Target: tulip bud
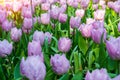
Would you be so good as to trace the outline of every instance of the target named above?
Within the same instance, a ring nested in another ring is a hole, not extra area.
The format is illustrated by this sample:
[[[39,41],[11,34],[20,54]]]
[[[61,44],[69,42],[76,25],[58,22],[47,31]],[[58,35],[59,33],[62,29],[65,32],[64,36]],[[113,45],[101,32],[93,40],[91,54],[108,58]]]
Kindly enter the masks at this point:
[[[50,4],[48,3],[44,3],[42,4],[41,5],[41,9],[47,11],[50,9]]]
[[[87,24],[93,24],[91,23],[95,22],[95,20],[91,18],[87,18],[86,23]]]
[[[70,19],[70,24],[71,28],[78,28],[80,26],[81,18],[79,17],[73,17],[73,15]]]
[[[10,31],[12,27],[12,21],[8,22],[10,21],[6,20],[2,23],[2,29],[6,31]]]
[[[90,0],[81,0],[80,5],[82,8],[87,8],[89,4]]]
[[[88,71],[85,77],[85,80],[110,80],[110,77],[109,77],[107,72],[106,69],[99,69],[101,70],[97,69],[91,72],[93,73],[91,73]]]
[[[103,35],[103,39],[105,42],[106,38],[106,31],[104,27],[104,24],[101,22],[97,22],[99,21],[95,22],[92,24],[93,28],[91,31],[91,35],[94,42],[99,43],[101,42],[101,39]]]
[[[20,68],[21,74],[25,76],[30,80],[44,80],[46,73],[46,68],[44,64],[41,60],[39,56],[28,56],[26,60],[23,58],[22,59],[20,64]]]
[[[33,40],[36,41],[40,42],[41,45],[43,45],[45,36],[43,32],[41,31],[42,32],[36,31],[35,31],[33,35]]]
[[[60,8],[56,7],[53,7],[50,11],[50,17],[56,20],[56,18],[57,20],[60,13]]]
[[[6,20],[7,16],[6,10],[0,10],[0,24],[1,24]]]
[[[105,11],[106,10],[98,10],[94,12],[94,19],[104,21]]]
[[[85,12],[83,9],[77,9],[75,13],[77,17],[81,17],[82,18],[84,16]]]
[[[120,37],[119,37],[116,39],[112,37],[111,37],[109,41],[106,41],[106,45],[107,49],[108,52],[110,57],[115,60],[120,60],[120,51],[119,49],[120,45],[119,47],[120,43]]]
[[[51,42],[52,36],[53,35],[48,32],[45,32],[45,38],[47,38],[49,45]]]
[[[79,27],[81,27],[81,32],[83,36],[88,38],[91,37],[91,31],[93,27],[92,24],[83,24]]]
[[[58,20],[62,23],[65,23],[67,20],[67,15],[62,13],[60,13],[59,16]]]
[[[22,35],[22,30],[21,29],[17,29],[16,27],[14,28],[12,28],[11,31],[11,39],[16,42],[19,41]]]
[[[0,56],[2,57],[6,57],[6,56],[11,54],[13,48],[12,43],[10,43],[6,40],[2,40],[4,41],[0,41]]]
[[[70,50],[72,42],[71,41],[69,38],[60,38],[58,42],[58,49],[63,52],[68,52]]]
[[[70,66],[69,60],[67,60],[66,56],[63,54],[64,55],[56,54],[53,56],[52,55],[50,61],[52,68],[56,74],[61,75],[65,73],[69,70]]]
[[[30,18],[24,18],[23,25],[23,26],[26,30],[30,30],[32,27],[32,19]]]
[[[42,14],[41,15],[41,23],[46,25],[50,23],[50,14],[46,13]]]

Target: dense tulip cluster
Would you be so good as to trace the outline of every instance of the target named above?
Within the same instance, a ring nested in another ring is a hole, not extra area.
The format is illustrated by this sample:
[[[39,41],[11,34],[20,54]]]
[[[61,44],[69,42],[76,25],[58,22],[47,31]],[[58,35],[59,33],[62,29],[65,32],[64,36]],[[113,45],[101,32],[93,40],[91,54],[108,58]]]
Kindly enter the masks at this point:
[[[66,80],[83,80],[81,79],[90,80],[120,80],[120,40],[120,18],[119,20],[120,14],[120,0],[111,1],[103,0],[2,0],[0,3],[0,58],[1,56],[0,63],[0,80],[4,80],[8,79],[13,80],[13,78],[16,80],[27,78],[30,80],[57,80],[57,79],[61,80],[65,79]]]

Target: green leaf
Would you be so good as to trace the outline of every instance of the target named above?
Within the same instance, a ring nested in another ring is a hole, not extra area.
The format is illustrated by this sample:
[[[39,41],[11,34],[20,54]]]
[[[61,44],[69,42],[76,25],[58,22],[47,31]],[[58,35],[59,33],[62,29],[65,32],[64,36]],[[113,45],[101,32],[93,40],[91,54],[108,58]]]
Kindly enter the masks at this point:
[[[89,54],[89,57],[88,66],[90,70],[92,67],[92,65],[95,59],[93,55],[93,51],[92,50]]]
[[[17,63],[14,70],[14,79],[16,80],[18,80],[23,77],[22,76],[20,73],[20,63]]]
[[[72,80],[83,80],[83,76],[82,72],[80,72],[76,73],[73,77]]]
[[[57,80],[69,80],[69,74],[67,73],[65,74],[59,79]]]
[[[0,65],[0,79],[2,80],[6,80],[5,76],[3,72],[1,64]]]
[[[54,73],[52,69],[53,68],[50,68],[47,73],[45,79],[46,80],[53,80],[55,74]]]

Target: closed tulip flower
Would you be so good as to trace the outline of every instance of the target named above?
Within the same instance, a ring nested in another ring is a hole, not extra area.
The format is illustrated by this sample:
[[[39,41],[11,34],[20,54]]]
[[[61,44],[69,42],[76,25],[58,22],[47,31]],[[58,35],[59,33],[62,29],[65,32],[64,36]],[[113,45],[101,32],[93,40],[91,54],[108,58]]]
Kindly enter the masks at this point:
[[[103,39],[105,42],[106,38],[106,31],[104,27],[104,24],[101,22],[97,22],[99,21],[95,22],[92,24],[93,28],[91,31],[91,35],[94,42],[99,43],[101,42],[102,35],[103,35]]]
[[[120,60],[120,48],[119,50],[120,44],[120,37],[119,37],[115,39],[116,38],[111,37],[110,40],[106,41],[106,45],[107,49],[108,52],[110,57],[115,60]]]
[[[44,3],[42,4],[41,5],[41,9],[47,11],[50,9],[50,4],[48,3]]]
[[[65,73],[69,70],[70,66],[69,60],[68,60],[64,54],[63,55],[57,54],[56,53],[53,57],[52,55],[50,61],[52,68],[56,74],[61,75]]]
[[[22,2],[18,1],[14,1],[13,4],[13,11],[16,12],[21,10],[19,9],[21,9],[23,5],[22,6]]]
[[[64,38],[60,38],[58,42],[58,49],[62,52],[68,52],[70,50],[72,43],[70,39],[68,38],[62,37]]]
[[[114,78],[110,80],[119,80],[120,79],[120,75],[119,75]]]
[[[11,39],[16,42],[19,41],[22,35],[22,30],[21,29],[17,29],[16,27],[14,28],[12,28],[11,31]]]
[[[110,77],[109,77],[106,69],[99,69],[101,70],[97,69],[91,72],[93,73],[91,73],[88,71],[85,77],[85,80],[110,80]]]
[[[12,27],[12,21],[8,21],[7,18],[2,24],[2,29],[6,31],[10,31]]]
[[[95,23],[95,19],[91,18],[87,18],[86,23],[87,24],[92,24],[94,21]]]
[[[22,75],[25,76],[30,80],[44,80],[46,73],[46,69],[45,64],[41,61],[39,56],[28,56],[26,60],[23,58],[22,59],[20,65],[20,70]]]
[[[47,38],[49,45],[51,42],[52,38],[52,34],[48,32],[45,32],[45,38]]]
[[[84,16],[85,12],[83,9],[77,9],[75,13],[76,15],[77,16],[82,18]]]
[[[30,30],[32,27],[32,19],[30,18],[24,18],[23,25],[24,28],[28,30]]]
[[[120,21],[118,24],[118,30],[120,33]]]
[[[106,10],[98,10],[94,12],[94,19],[102,21],[104,21],[105,11]]]
[[[80,26],[81,18],[79,17],[73,17],[73,15],[70,19],[70,24],[71,28],[78,28]]]
[[[81,28],[81,32],[83,36],[88,38],[91,37],[91,31],[93,27],[92,24],[83,24],[79,27]]]
[[[89,4],[90,0],[81,0],[80,5],[82,8],[87,8]]]
[[[94,4],[95,3],[98,3],[100,1],[98,0],[92,0]]]
[[[50,14],[48,13],[43,13],[45,14],[41,14],[41,23],[46,25],[50,23]]]
[[[38,31],[35,31],[33,35],[33,40],[36,41],[40,42],[41,45],[43,45],[45,36],[43,32],[41,31],[42,32]]]
[[[2,57],[6,57],[6,56],[11,54],[13,48],[12,43],[10,43],[6,40],[2,40],[4,41],[0,41],[0,56]]]
[[[0,10],[0,24],[1,24],[6,20],[7,16],[6,10]]]
[[[41,57],[41,61],[44,61],[41,47],[40,43],[36,41],[31,41],[33,42],[29,42],[28,47],[28,56],[39,55]]]
[[[50,17],[56,20],[56,18],[57,20],[60,13],[60,8],[56,7],[53,7],[50,11]]]
[[[60,13],[59,16],[58,20],[62,23],[65,23],[67,20],[67,15],[63,13]]]

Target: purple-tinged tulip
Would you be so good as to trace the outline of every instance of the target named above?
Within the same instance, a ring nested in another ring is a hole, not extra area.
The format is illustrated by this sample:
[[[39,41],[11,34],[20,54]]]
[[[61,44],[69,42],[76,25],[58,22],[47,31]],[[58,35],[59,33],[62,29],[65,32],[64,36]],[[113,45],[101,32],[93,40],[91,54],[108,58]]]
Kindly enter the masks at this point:
[[[72,5],[74,8],[78,8],[79,3],[76,1],[75,0],[72,4]]]
[[[32,29],[27,29],[23,27],[22,26],[22,31],[27,34],[29,34],[31,30]]]
[[[44,3],[42,4],[41,5],[41,9],[47,11],[50,9],[50,4],[48,3]]]
[[[35,31],[33,35],[33,40],[36,41],[40,42],[41,45],[43,45],[45,36],[43,32],[41,31],[42,32],[38,31]]]
[[[102,21],[104,21],[105,11],[106,10],[98,10],[94,12],[94,19]]]
[[[6,10],[0,10],[0,24],[1,24],[6,20],[7,16]]]
[[[22,30],[21,29],[17,29],[16,27],[14,28],[12,28],[11,31],[11,39],[16,42],[19,41],[22,35]]]
[[[40,0],[32,0],[32,5],[35,6],[35,7],[40,5],[42,1]]]
[[[92,7],[94,10],[97,10],[99,6],[98,4],[93,4]]]
[[[70,50],[71,46],[72,43],[70,39],[68,38],[62,37],[64,38],[60,38],[58,42],[58,49],[62,52],[68,52]]]
[[[28,30],[30,30],[32,27],[32,19],[30,18],[24,18],[23,25],[24,28]]]
[[[63,5],[61,5],[60,9],[59,7],[60,13],[65,13],[67,8],[67,5],[65,4]]]
[[[90,0],[81,0],[80,5],[82,8],[87,8],[89,4]]]
[[[95,3],[98,3],[100,1],[98,0],[92,0],[94,4]]]
[[[106,45],[107,49],[108,52],[110,57],[115,60],[120,60],[120,48],[119,50],[120,44],[120,37],[116,38],[116,39],[112,37],[111,37],[109,41],[106,41]]]
[[[71,28],[78,28],[80,26],[81,18],[79,17],[73,17],[73,15],[70,19],[70,24]]]
[[[67,20],[67,14],[61,13],[60,12],[58,19],[61,23],[65,23]]]
[[[72,3],[75,1],[71,0],[67,0],[67,4],[70,6],[72,6]]]
[[[114,78],[110,80],[120,80],[120,75],[119,75]]]
[[[103,39],[105,42],[106,38],[106,30],[105,30],[103,22],[97,22],[99,21],[95,22],[92,24],[93,28],[91,31],[91,35],[94,42],[99,43],[101,42],[102,35],[103,35]]]
[[[87,24],[91,24],[96,21],[92,18],[87,18],[86,23]]]
[[[77,17],[81,17],[82,18],[84,16],[85,12],[85,10],[81,9],[77,9],[75,13]]]
[[[11,54],[13,48],[12,43],[10,43],[6,40],[2,40],[4,41],[0,41],[0,56],[2,57],[6,57],[6,56]]]
[[[85,80],[110,80],[110,77],[109,77],[106,69],[99,69],[101,70],[97,69],[91,72],[93,73],[91,73],[88,71],[85,77]]]
[[[120,33],[120,21],[118,24],[118,30]]]
[[[46,68],[44,63],[42,62],[40,57],[38,56],[28,56],[26,60],[23,58],[22,59],[20,64],[20,68],[21,74],[27,77],[28,79],[33,80],[44,80],[46,73]]]
[[[22,7],[22,5],[23,7],[22,2],[18,1],[14,1],[13,4],[13,11],[15,12],[19,11]]]
[[[36,41],[31,41],[33,42],[29,42],[28,47],[28,56],[39,55],[41,59],[41,61],[44,61],[41,47],[40,43]]]
[[[91,37],[91,31],[93,27],[92,24],[81,24],[80,29],[83,36],[88,38]]]
[[[51,42],[52,38],[52,34],[48,32],[45,32],[45,38],[47,38],[49,45]]]
[[[2,23],[2,29],[6,31],[10,31],[12,27],[12,21],[9,22],[7,19]]]
[[[57,20],[60,13],[60,8],[56,7],[53,7],[50,11],[50,17],[56,20],[56,18]]]
[[[62,5],[66,4],[66,0],[60,0],[60,4]]]
[[[46,25],[50,23],[50,14],[48,13],[43,13],[45,14],[41,14],[41,23]]]
[[[108,7],[113,9],[114,7],[114,2],[110,1],[109,1],[107,5],[108,5]]]
[[[65,73],[69,70],[70,66],[69,60],[68,60],[64,54],[63,55],[57,54],[56,53],[53,57],[52,55],[50,61],[52,68],[56,74],[61,75]]]

